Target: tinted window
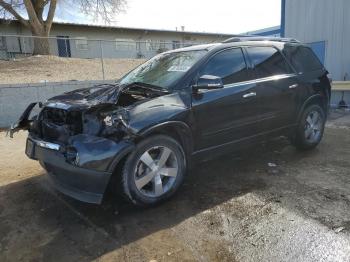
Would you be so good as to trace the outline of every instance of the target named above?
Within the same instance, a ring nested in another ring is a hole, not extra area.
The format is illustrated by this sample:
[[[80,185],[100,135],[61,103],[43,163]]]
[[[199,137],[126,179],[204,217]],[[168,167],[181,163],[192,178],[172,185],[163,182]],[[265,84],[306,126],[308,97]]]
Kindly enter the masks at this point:
[[[226,50],[219,53],[212,57],[201,72],[200,75],[212,75],[217,76],[222,78],[224,85],[234,83],[240,82],[248,80],[248,72],[246,66],[245,60],[241,48],[236,48],[234,49]]]
[[[287,58],[293,66],[298,73],[303,72],[308,72],[318,70],[323,68],[323,67],[319,60],[311,49],[307,47],[303,46],[290,45],[288,46],[286,45],[283,50],[283,52]]]
[[[250,57],[255,67],[255,71],[257,75],[257,77],[261,78],[284,74],[288,74],[292,72],[290,68],[283,57],[278,50],[272,47],[249,47],[247,49]]]

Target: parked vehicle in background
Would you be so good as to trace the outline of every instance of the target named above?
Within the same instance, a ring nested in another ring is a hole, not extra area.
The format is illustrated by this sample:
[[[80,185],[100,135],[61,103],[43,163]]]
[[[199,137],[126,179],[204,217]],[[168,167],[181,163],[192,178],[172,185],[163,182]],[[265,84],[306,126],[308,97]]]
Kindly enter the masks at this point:
[[[308,150],[317,146],[322,138],[329,105],[331,88],[328,73],[309,47],[291,39],[246,37],[229,39],[222,43],[189,47],[163,53],[154,57],[127,74],[114,85],[100,85],[92,88],[73,91],[50,99],[40,106],[41,112],[29,120],[30,112],[37,103],[29,106],[11,132],[21,129],[29,129],[26,151],[29,158],[38,160],[46,170],[58,190],[79,200],[94,203],[101,203],[107,186],[119,192],[134,204],[144,206],[153,205],[169,198],[177,191],[186,175],[186,171],[193,161],[233,151],[252,143],[283,135],[288,136],[293,145],[302,150]]]

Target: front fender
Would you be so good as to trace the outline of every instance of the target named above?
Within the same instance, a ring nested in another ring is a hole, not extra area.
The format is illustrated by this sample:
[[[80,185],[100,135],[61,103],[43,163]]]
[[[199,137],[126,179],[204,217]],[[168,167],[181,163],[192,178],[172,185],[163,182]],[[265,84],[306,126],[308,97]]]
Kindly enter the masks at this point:
[[[194,144],[193,143],[193,134],[191,129],[185,122],[179,121],[166,121],[147,128],[141,131],[139,134],[140,137],[145,137],[153,133],[162,133],[170,135],[170,136],[175,132],[177,137],[180,138],[180,141],[187,156],[190,156],[193,151]],[[172,133],[167,133],[170,132]]]
[[[153,132],[157,131],[155,130],[163,129],[167,127],[178,128],[183,129],[186,134],[190,136],[192,136],[192,133],[190,128],[186,123],[179,121],[166,121],[147,128],[143,130],[138,134],[141,136],[146,136]]]

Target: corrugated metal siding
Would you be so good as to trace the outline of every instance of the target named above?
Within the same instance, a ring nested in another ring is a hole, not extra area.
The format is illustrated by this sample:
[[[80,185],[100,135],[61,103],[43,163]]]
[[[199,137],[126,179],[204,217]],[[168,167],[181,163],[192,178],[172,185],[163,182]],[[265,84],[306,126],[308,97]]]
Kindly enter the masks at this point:
[[[295,38],[305,43],[324,41],[326,42],[325,65],[332,74],[335,80],[343,80],[345,73],[350,79],[350,0],[344,0],[286,0],[285,33],[286,37],[290,37]]]

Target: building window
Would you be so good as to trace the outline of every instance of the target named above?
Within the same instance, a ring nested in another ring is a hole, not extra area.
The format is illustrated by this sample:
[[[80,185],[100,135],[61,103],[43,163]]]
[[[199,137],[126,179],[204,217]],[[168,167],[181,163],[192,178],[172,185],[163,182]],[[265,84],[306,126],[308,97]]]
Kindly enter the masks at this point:
[[[163,52],[167,50],[168,50],[167,45],[168,43],[164,40],[146,40],[146,50],[151,51],[155,51],[159,52],[159,51]],[[171,44],[170,47],[171,49]]]
[[[88,42],[86,37],[79,37],[75,40],[76,44],[76,48],[80,50],[88,50]]]
[[[172,40],[172,47],[173,49],[177,49],[181,47],[181,45],[180,41],[178,41],[174,40],[173,42]]]
[[[160,40],[159,45],[159,49],[166,49],[167,45],[168,44],[164,41],[166,40]]]
[[[132,39],[116,39],[116,50],[119,51],[135,50],[136,48],[136,42]]]
[[[149,51],[155,51],[159,49],[159,44],[160,46],[159,40],[146,40],[146,49]]]

